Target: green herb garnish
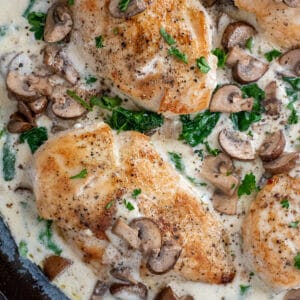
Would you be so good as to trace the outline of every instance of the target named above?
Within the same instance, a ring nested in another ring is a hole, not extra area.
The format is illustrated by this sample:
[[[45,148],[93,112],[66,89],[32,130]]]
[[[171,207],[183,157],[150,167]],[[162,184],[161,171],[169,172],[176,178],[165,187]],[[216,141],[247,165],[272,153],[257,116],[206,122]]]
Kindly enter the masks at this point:
[[[7,32],[8,28],[6,25],[2,25],[1,27],[0,25],[0,37],[1,37],[5,36],[6,32]]]
[[[227,58],[227,54],[226,53],[223,49],[217,48],[213,50],[212,53],[214,55],[218,58],[217,67],[220,68],[224,68]]]
[[[249,285],[240,285],[240,291],[241,295],[243,295],[248,291],[251,286]]]
[[[119,8],[121,12],[125,12],[127,9],[130,2],[130,0],[120,0],[119,3]]]
[[[270,62],[278,57],[282,54],[281,52],[275,49],[274,49],[270,51],[264,54],[264,55],[267,60],[268,61]]]
[[[86,169],[83,169],[83,170],[79,172],[79,173],[75,175],[70,177],[70,179],[82,179],[86,178],[86,177],[88,173]]]
[[[282,207],[283,208],[284,208],[288,209],[290,205],[289,202],[289,200],[287,199],[283,199],[280,203]]]
[[[3,146],[2,151],[2,167],[3,177],[5,181],[10,181],[14,179],[16,172],[15,165],[16,161],[16,157],[15,153],[12,148],[9,141],[9,137],[7,137],[6,141]]]
[[[253,37],[250,37],[246,42],[246,47],[250,52],[251,53],[252,53],[253,45],[254,45],[254,41]]]
[[[32,153],[34,153],[48,138],[47,129],[44,127],[35,127],[37,128],[32,128],[32,129],[21,134],[19,139],[21,143],[27,142]]]
[[[299,120],[298,114],[296,108],[295,110],[294,103],[299,100],[298,99],[300,90],[300,78],[298,77],[283,77],[283,81],[287,82],[289,85],[289,87],[286,87],[286,93],[289,98],[291,100],[287,106],[288,109],[291,110],[291,113],[288,119],[288,124],[290,125],[297,124]]]
[[[29,0],[29,3],[22,16],[25,18],[27,18],[36,1],[37,0]]]
[[[171,55],[175,57],[179,60],[180,60],[186,64],[188,64],[188,60],[187,55],[179,51],[179,49],[175,47],[171,47],[168,51],[169,55]]]
[[[104,46],[104,39],[102,35],[95,37],[95,40],[96,48],[103,48]]]
[[[139,194],[140,195],[142,191],[140,190],[142,189],[134,189],[132,193],[132,196],[135,200]]]
[[[67,90],[67,95],[77,102],[87,110],[90,111],[92,111],[92,107],[84,100],[78,95],[73,91],[69,90]]]
[[[207,143],[209,142],[204,142],[204,144],[208,153],[211,155],[216,156],[221,153],[221,150],[217,149],[215,149],[211,148],[209,144]]]
[[[34,33],[35,39],[38,40],[42,40],[43,38],[45,25],[46,19],[46,14],[41,12],[30,12],[27,17],[28,22],[31,26],[29,30]]]
[[[245,175],[244,179],[243,179],[241,184],[240,185],[238,189],[238,196],[240,197],[243,195],[249,195],[253,192],[258,190],[258,189],[256,185],[256,179],[253,173],[252,172],[250,173]]]
[[[130,211],[131,211],[135,209],[131,202],[130,202],[125,199],[124,200],[124,204],[126,208]]]
[[[52,223],[52,221],[48,220],[46,221],[45,222],[45,228],[40,232],[39,237],[39,241],[46,246],[46,247],[57,255],[59,255],[62,253],[62,249],[57,245],[55,243],[53,240]]]
[[[168,152],[169,157],[170,159],[174,164],[176,169],[180,171],[184,171],[184,166],[182,160],[182,155],[178,153],[174,152]]]
[[[98,106],[105,109],[111,110],[116,107],[120,106],[120,105],[122,101],[119,97],[111,97],[107,96],[97,97],[95,96],[90,99],[90,104],[93,108],[93,106]]]
[[[68,2],[67,2],[69,6],[73,6],[75,4],[75,0],[68,0]]]
[[[164,39],[167,44],[171,46],[177,43],[176,42],[169,34],[168,34],[164,28],[160,28],[160,34]]]
[[[298,228],[298,226],[300,222],[300,221],[293,221],[295,222],[291,222],[289,225],[290,228]]]
[[[298,269],[300,269],[300,252],[298,252],[296,256],[294,258],[294,266]]]
[[[96,82],[97,80],[97,78],[91,75],[90,75],[85,78],[86,84],[92,84]]]
[[[18,247],[19,253],[22,257],[26,257],[28,253],[28,247],[26,241],[22,240],[21,240]]]
[[[105,209],[109,209],[114,205],[115,201],[113,200],[112,200],[106,204]]]
[[[204,74],[208,73],[211,69],[205,57],[203,56],[197,59],[196,60],[196,64],[201,73],[205,73]]]

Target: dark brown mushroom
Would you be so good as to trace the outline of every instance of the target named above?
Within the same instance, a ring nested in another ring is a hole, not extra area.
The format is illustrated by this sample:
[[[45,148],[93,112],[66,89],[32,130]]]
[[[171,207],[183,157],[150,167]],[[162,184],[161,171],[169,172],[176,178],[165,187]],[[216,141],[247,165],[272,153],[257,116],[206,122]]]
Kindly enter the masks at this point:
[[[52,72],[60,74],[68,81],[73,85],[75,85],[80,78],[79,74],[70,62],[68,58],[64,55],[63,49],[57,45],[47,45],[44,49],[44,63],[49,67]]]
[[[286,141],[283,133],[280,129],[280,131],[278,131],[268,135],[262,144],[258,151],[258,154],[263,161],[268,162],[274,160],[280,156],[283,152],[285,147]]]
[[[171,287],[165,287],[164,289],[159,292],[159,294],[157,294],[154,300],[179,300],[179,298],[174,292]]]
[[[33,128],[34,126],[34,124],[30,123],[27,121],[25,119],[22,115],[18,113],[14,113],[14,114],[10,116],[10,120],[7,125],[7,130],[12,133],[21,133],[29,130]]]
[[[135,297],[135,299],[146,300],[148,295],[148,291],[146,286],[142,283],[140,282],[137,284],[129,284],[115,283],[111,285],[110,289],[110,293],[117,298],[123,299],[127,299],[133,297]]]
[[[232,161],[228,156],[222,153],[215,157],[213,156],[208,156],[204,159],[201,172],[201,176],[207,180],[224,193],[229,196],[232,196],[235,192],[239,184],[239,178],[233,174],[233,165]]]
[[[159,252],[153,252],[149,257],[146,265],[150,272],[157,275],[166,273],[172,269],[175,265],[181,253],[182,249],[183,248],[179,245],[173,240],[169,240],[162,246]]]
[[[43,270],[45,274],[51,281],[60,274],[64,271],[65,271],[67,267],[69,267],[72,263],[72,261],[66,258],[59,256],[55,255],[51,255],[44,260],[43,265]]]
[[[140,249],[143,254],[147,256],[148,255],[152,253],[153,251],[158,250],[161,248],[162,241],[161,240],[161,234],[160,230],[158,226],[152,219],[146,218],[137,218],[130,222],[129,226],[138,231],[138,236],[141,241],[140,245]]]
[[[51,43],[58,42],[62,40],[69,34],[72,29],[73,25],[72,15],[70,10],[66,4],[62,3],[55,3],[48,9],[46,20],[44,34],[44,40]]]
[[[204,0],[202,1],[205,7],[211,7],[218,1],[216,0]]]
[[[288,51],[280,57],[279,62],[281,65],[285,67],[292,72],[297,76],[300,76],[300,48],[298,48],[296,49],[290,50]]]
[[[272,116],[279,116],[280,112],[281,103],[277,97],[277,86],[276,81],[272,81],[266,86],[265,91],[265,100],[263,101],[263,105],[265,109],[266,114]]]
[[[32,112],[28,106],[22,101],[18,101],[17,108],[18,108],[18,112],[22,114],[29,123],[35,124],[35,119],[32,113]]]
[[[264,169],[269,173],[273,175],[277,174],[286,173],[290,171],[294,168],[299,157],[299,153],[297,152],[292,152],[290,153],[284,153],[279,157],[277,159],[270,162],[267,162],[263,164]]]
[[[38,99],[28,103],[28,108],[29,106],[30,110],[36,114],[40,114],[46,110],[48,102],[48,99],[45,97],[40,97],[42,98],[38,98]]]
[[[225,194],[221,191],[220,190],[216,190],[213,195],[212,197],[212,201],[214,209],[219,212],[228,215],[235,215],[237,211],[238,196],[236,191],[232,196],[229,196]]]
[[[210,105],[210,112],[217,112],[234,113],[244,111],[251,111],[253,106],[253,102],[254,102],[253,98],[243,98],[241,90],[237,86],[233,85],[225,85],[221,87],[213,94]]]
[[[125,241],[134,249],[139,249],[140,247],[141,241],[139,237],[138,236],[138,230],[131,227],[121,218],[118,218],[114,224],[112,228],[112,232]]]
[[[182,296],[178,299],[181,300],[194,300],[194,297],[190,295],[185,295],[183,296]]]
[[[117,18],[130,18],[134,16],[143,12],[148,6],[148,1],[142,0],[130,0],[127,8],[125,11],[121,11],[120,8],[120,1],[118,0],[110,0],[109,9],[110,14],[114,17]]]
[[[223,129],[219,134],[218,138],[219,142],[220,145],[224,152],[231,157],[238,160],[246,160],[246,161],[255,159],[255,153],[249,140],[243,140],[240,136],[239,132],[225,129]]]
[[[284,3],[288,6],[293,8],[300,7],[300,0],[283,0]]]
[[[224,48],[228,50],[235,46],[245,47],[247,42],[249,38],[253,37],[256,33],[256,32],[255,28],[251,25],[245,22],[241,21],[236,21],[238,22],[231,23],[227,26],[223,34],[222,40],[222,44]]]
[[[288,291],[286,295],[285,295],[283,300],[299,300],[300,298],[300,289],[295,289]]]
[[[103,300],[103,297],[107,290],[108,290],[109,286],[105,282],[98,280],[95,285],[94,288],[93,292],[90,298],[90,300]]]
[[[130,283],[137,284],[137,282],[134,278],[132,274],[133,272],[132,268],[131,268],[127,266],[121,266],[111,269],[110,274],[115,278],[119,280],[124,281]]]

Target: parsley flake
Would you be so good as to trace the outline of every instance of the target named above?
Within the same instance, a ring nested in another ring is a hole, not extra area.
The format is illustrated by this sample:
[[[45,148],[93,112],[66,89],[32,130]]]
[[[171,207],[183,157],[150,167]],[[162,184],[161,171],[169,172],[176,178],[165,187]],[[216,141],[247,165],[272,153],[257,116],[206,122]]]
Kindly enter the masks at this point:
[[[227,58],[227,55],[223,49],[217,48],[213,50],[212,53],[214,55],[218,58],[217,67],[220,68],[224,68]]]
[[[139,194],[140,195],[142,191],[141,191],[140,187],[139,189],[134,189],[132,193],[132,196],[135,200]]]
[[[250,37],[246,42],[246,47],[250,52],[251,53],[252,53],[253,45],[254,45],[254,41],[253,37]]]
[[[298,228],[298,223],[299,225],[300,221],[293,221],[295,222],[291,222],[289,225],[290,228]]]
[[[283,199],[280,203],[282,207],[283,208],[284,208],[288,209],[290,205],[288,199]]]
[[[249,195],[253,192],[258,190],[256,184],[256,179],[253,173],[252,172],[250,173],[245,175],[244,179],[243,179],[241,184],[240,185],[238,189],[238,196],[240,197],[243,195]]]
[[[270,62],[277,58],[278,57],[282,54],[281,52],[275,49],[274,49],[270,51],[264,54],[264,55],[268,62]]]
[[[249,290],[251,286],[249,285],[240,285],[240,291],[241,295],[243,295]]]
[[[29,31],[33,32],[36,40],[42,40],[43,38],[45,25],[46,19],[46,14],[41,12],[32,12],[28,14],[27,18],[28,22],[31,26],[29,30]]]
[[[95,37],[96,48],[103,48],[104,46],[104,39],[102,35]]]
[[[197,59],[196,60],[196,64],[201,73],[205,73],[204,74],[208,73],[211,69],[205,57],[203,56]]]
[[[216,157],[217,155],[221,153],[221,150],[217,149],[215,149],[211,148],[209,144],[207,143],[209,142],[204,142],[204,144],[208,153],[211,155]]]
[[[300,252],[298,252],[296,256],[294,258],[294,266],[298,269],[300,269]]]
[[[67,2],[69,6],[73,6],[75,4],[75,0],[68,0],[68,2]]]
[[[174,164],[176,169],[180,171],[184,171],[184,166],[182,162],[182,155],[178,153],[174,152],[168,152],[169,157],[170,159]]]
[[[75,175],[70,177],[70,179],[82,179],[86,178],[86,177],[88,173],[86,169],[83,169],[83,170],[79,172],[79,173]]]
[[[134,210],[135,208],[132,203],[128,201],[125,199],[124,200],[124,204],[126,208],[130,211]]]
[[[120,0],[119,3],[119,8],[121,12],[125,12],[127,9],[130,2],[130,0]]]
[[[188,60],[187,55],[179,51],[179,49],[175,47],[171,47],[168,51],[168,54],[175,57],[179,60],[180,60],[186,64],[188,64]]]
[[[28,247],[26,241],[22,240],[21,240],[18,247],[19,253],[22,257],[26,257],[28,253]]]
[[[171,37],[172,36],[168,34],[164,28],[160,28],[160,34],[168,45],[172,46],[172,45],[176,44],[176,41]]]
[[[115,201],[113,200],[112,200],[106,204],[105,209],[109,210],[107,209],[109,209],[114,205]]]
[[[67,95],[71,97],[74,100],[83,106],[86,110],[91,111],[92,111],[92,107],[84,100],[78,95],[73,91],[69,90],[67,90]]]
[[[97,80],[97,78],[95,76],[89,75],[85,78],[86,84],[92,84],[96,82]]]

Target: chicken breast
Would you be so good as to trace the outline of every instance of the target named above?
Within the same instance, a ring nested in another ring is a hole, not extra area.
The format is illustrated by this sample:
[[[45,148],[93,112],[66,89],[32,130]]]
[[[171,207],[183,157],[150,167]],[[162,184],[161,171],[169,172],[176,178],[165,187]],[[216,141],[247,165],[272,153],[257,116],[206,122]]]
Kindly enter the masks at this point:
[[[174,236],[183,249],[174,269],[176,273],[189,280],[206,282],[219,284],[229,282],[234,278],[235,270],[230,257],[224,244],[225,234],[222,226],[215,217],[196,196],[187,183],[182,182],[174,168],[164,161],[156,151],[146,135],[135,132],[124,132],[116,134],[105,124],[97,124],[81,130],[65,132],[45,143],[35,154],[35,171],[34,190],[38,210],[41,217],[53,220],[64,231],[71,233],[72,239],[86,254],[90,259],[95,259],[105,264],[104,253],[109,244],[107,234],[119,213],[114,201],[121,199],[122,204],[125,195],[130,195],[134,189],[141,189],[142,193],[138,197],[137,204],[141,215],[151,218],[157,223],[162,233],[163,239]],[[86,169],[87,177],[74,179],[69,178]],[[88,231],[92,234],[82,236],[84,231]]]
[[[240,8],[247,11],[255,14],[258,22],[261,28],[261,32],[266,36],[273,42],[278,45],[284,48],[289,48],[299,46],[300,40],[300,7],[289,7],[281,1],[267,0],[235,0],[235,5]]]
[[[216,70],[216,60],[211,54],[211,48],[208,18],[203,8],[198,0],[152,0],[145,11],[128,19],[111,17],[109,10],[109,0],[78,0],[73,7],[75,28],[72,38],[73,42],[82,52],[100,77],[106,79],[117,89],[120,94],[128,96],[140,106],[150,110],[171,114],[186,114],[199,111],[208,107],[212,91],[215,86]],[[211,69],[207,74],[202,73],[196,66],[196,58],[205,57]],[[174,56],[168,54],[170,47],[176,47],[179,51],[187,56],[187,64]],[[162,27],[177,43],[169,46],[160,33]],[[100,36],[103,40],[103,47],[96,47],[95,38]]]
[[[300,286],[300,270],[294,266],[294,258],[300,251],[300,226],[296,223],[300,221],[300,179],[296,179],[292,178],[287,175],[280,175],[274,177],[268,181],[267,185],[259,192],[256,198],[251,205],[249,213],[244,221],[242,229],[244,253],[250,264],[251,269],[273,288],[279,290],[289,288],[295,288]]]

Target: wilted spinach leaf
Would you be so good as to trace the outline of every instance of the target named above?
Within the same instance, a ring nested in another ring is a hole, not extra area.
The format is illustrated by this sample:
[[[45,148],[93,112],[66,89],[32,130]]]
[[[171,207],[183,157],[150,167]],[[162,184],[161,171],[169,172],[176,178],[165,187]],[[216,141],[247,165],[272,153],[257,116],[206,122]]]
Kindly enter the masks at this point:
[[[25,18],[27,18],[36,1],[37,0],[29,0],[29,3],[22,16]]]
[[[14,151],[13,151],[8,139],[7,137],[7,139],[3,146],[2,153],[2,166],[3,176],[5,181],[11,181],[15,176],[16,172],[15,168],[16,158]]]
[[[290,100],[291,100],[287,106],[288,109],[291,110],[291,113],[288,119],[288,123],[289,125],[296,124],[298,123],[298,119],[299,119],[297,112],[297,111],[294,106],[294,103],[299,100],[300,84],[300,77],[283,77],[283,80],[289,84],[291,86],[287,87],[286,88],[286,93]]]
[[[50,220],[46,220],[45,223],[45,228],[40,232],[39,237],[39,241],[46,246],[46,247],[57,255],[60,255],[62,251],[62,250],[58,245],[57,246],[53,240],[52,225],[52,221]]]
[[[24,143],[26,140],[33,154],[48,138],[47,131],[47,130],[45,127],[38,127],[30,130],[21,134],[20,137],[20,142],[23,143]]]
[[[28,22],[31,26],[29,30],[32,32],[34,32],[35,39],[38,40],[42,40],[43,38],[44,31],[46,19],[46,14],[41,12],[30,12],[27,17]]]

